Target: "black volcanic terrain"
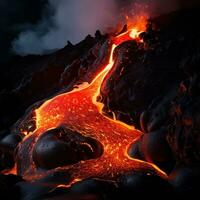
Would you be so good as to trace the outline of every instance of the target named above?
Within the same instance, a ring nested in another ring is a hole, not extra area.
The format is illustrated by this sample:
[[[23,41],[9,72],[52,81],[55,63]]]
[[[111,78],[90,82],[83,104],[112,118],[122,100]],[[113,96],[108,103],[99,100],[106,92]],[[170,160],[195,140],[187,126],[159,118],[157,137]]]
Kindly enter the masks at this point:
[[[151,197],[187,197],[198,194],[200,173],[199,169],[200,161],[200,31],[199,27],[200,7],[195,7],[170,13],[153,19],[149,19],[146,31],[140,34],[140,38],[144,41],[144,45],[137,45],[132,41],[125,42],[116,49],[114,67],[105,80],[101,88],[102,101],[105,105],[104,110],[105,114],[110,115],[110,110],[115,112],[117,119],[133,125],[144,133],[137,141],[132,144],[128,150],[130,156],[156,164],[170,176],[167,181],[149,172],[131,172],[119,178],[116,183],[92,178],[77,183],[68,189],[61,187],[55,189],[51,186],[55,183],[65,184],[64,177],[69,175],[59,171],[53,176],[38,181],[33,184],[24,180],[21,176],[9,175],[0,175],[0,196],[4,195],[9,199],[20,199],[24,200],[49,199],[53,200],[72,199],[113,199],[123,197],[127,194],[143,197],[147,194]],[[23,138],[17,131],[15,127],[27,112],[33,108],[37,108],[44,100],[64,91],[70,91],[76,85],[86,81],[91,82],[98,66],[93,64],[101,60],[105,52],[99,51],[109,37],[97,31],[95,37],[87,36],[80,44],[74,45],[69,42],[64,48],[48,55],[38,56],[31,55],[23,57],[17,56],[1,67],[6,69],[0,76],[0,168],[2,172],[14,166],[14,159],[17,152],[17,146]],[[42,165],[38,156],[41,152],[35,152],[36,160]],[[50,168],[58,166],[50,162]],[[30,129],[34,124],[30,124]]]

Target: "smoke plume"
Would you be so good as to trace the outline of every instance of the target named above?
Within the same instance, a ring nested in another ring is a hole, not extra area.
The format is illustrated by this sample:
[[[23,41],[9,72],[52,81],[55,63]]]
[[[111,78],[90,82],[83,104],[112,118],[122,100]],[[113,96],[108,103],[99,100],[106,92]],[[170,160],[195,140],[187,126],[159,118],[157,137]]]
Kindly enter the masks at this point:
[[[18,36],[12,43],[12,48],[15,53],[20,55],[35,54],[43,54],[46,52],[64,47],[67,41],[69,40],[73,43],[77,43],[82,40],[85,36],[89,34],[93,35],[98,28],[105,33],[110,28],[116,27],[116,25],[119,21],[121,11],[123,10],[134,15],[138,15],[138,13],[145,11],[145,13],[151,16],[157,15],[177,9],[177,7],[188,1],[185,0],[55,0],[48,0],[48,5],[44,9],[43,17],[37,25],[30,25],[24,28]]]
[[[73,43],[76,43],[83,39],[86,35],[90,34],[94,34],[97,29],[104,30],[115,23],[116,23],[116,19],[117,7],[114,0],[55,0],[49,0],[49,3],[47,9],[51,9],[53,15],[44,15],[40,23],[28,30],[26,30],[19,35],[13,43],[13,50],[18,54],[24,55],[27,54],[42,54],[47,50],[51,50],[61,48],[65,45],[67,40],[69,40]]]

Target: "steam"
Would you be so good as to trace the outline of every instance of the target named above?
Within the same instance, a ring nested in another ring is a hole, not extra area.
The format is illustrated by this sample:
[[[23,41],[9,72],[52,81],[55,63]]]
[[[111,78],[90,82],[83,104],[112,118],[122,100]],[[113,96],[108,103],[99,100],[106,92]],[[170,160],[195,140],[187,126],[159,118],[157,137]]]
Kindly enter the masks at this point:
[[[51,10],[53,14],[52,16],[43,16],[43,18],[39,24],[31,29],[21,32],[19,36],[14,40],[12,45],[13,49],[16,54],[24,55],[29,54],[42,54],[46,51],[60,48],[64,47],[67,41],[69,40],[73,43],[77,43],[83,39],[86,35],[95,33],[97,29],[105,30],[109,27],[114,25],[117,21],[116,19],[117,7],[115,1],[116,0],[54,0],[49,0],[47,10]]]
[[[131,17],[140,15],[143,12],[151,17],[157,15],[165,13],[174,10],[183,3],[188,2],[185,0],[55,0],[48,0],[48,5],[44,10],[44,14],[42,19],[36,26],[30,25],[23,29],[16,39],[12,43],[12,48],[14,53],[22,55],[33,54],[42,54],[64,47],[68,40],[75,44],[82,40],[85,36],[89,34],[93,35],[99,29],[106,32],[110,28],[114,28],[119,21],[122,20],[121,15],[122,12],[129,13]]]

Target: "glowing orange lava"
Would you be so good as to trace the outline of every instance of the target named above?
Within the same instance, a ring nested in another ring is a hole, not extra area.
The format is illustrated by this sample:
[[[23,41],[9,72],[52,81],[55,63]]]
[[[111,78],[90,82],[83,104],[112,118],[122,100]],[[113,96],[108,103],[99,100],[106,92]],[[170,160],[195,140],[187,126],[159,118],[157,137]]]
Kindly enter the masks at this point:
[[[83,161],[73,165],[61,167],[51,170],[43,172],[44,171],[39,172],[36,168],[32,160],[32,164],[23,175],[25,179],[34,179],[55,171],[69,171],[71,175],[71,183],[90,177],[94,177],[112,179],[118,175],[133,170],[142,169],[147,168],[154,171],[158,174],[164,177],[167,175],[152,164],[143,161],[130,158],[127,153],[127,149],[131,143],[139,137],[142,133],[134,128],[120,121],[105,116],[102,112],[103,104],[97,101],[97,97],[100,93],[101,85],[105,77],[114,64],[113,54],[116,47],[127,40],[136,40],[140,41],[138,36],[140,32],[136,29],[132,29],[114,38],[113,39],[109,62],[99,74],[94,79],[90,84],[82,84],[79,88],[67,93],[61,94],[47,101],[37,109],[35,110],[36,116],[36,123],[37,127],[34,132],[26,136],[25,140],[31,136],[35,137],[34,143],[38,140],[39,136],[48,130],[64,125],[69,129],[77,131],[83,135],[89,137],[91,137],[101,142],[104,148],[103,154],[100,158]]]

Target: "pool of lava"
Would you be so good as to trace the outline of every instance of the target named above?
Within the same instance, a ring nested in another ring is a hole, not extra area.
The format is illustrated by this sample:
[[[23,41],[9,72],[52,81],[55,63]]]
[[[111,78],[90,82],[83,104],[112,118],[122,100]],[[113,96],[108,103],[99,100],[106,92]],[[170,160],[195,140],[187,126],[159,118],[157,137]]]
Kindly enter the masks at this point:
[[[112,68],[115,62],[115,51],[118,46],[124,42],[133,40],[137,43],[143,43],[139,36],[142,30],[134,27],[123,33],[111,38],[107,42],[109,58],[108,62],[96,75],[91,83],[84,83],[69,92],[62,93],[46,101],[39,107],[33,111],[34,118],[36,125],[35,129],[30,132],[23,130],[25,137],[18,147],[17,160],[17,173],[21,175],[27,180],[36,180],[45,177],[58,171],[67,173],[71,176],[66,180],[66,186],[81,180],[94,177],[109,180],[115,180],[118,176],[123,174],[132,170],[137,170],[148,169],[165,178],[166,174],[153,164],[136,159],[130,157],[127,152],[129,146],[143,133],[133,127],[115,119],[115,117],[111,118],[104,114],[102,110],[104,105],[98,101],[100,94],[101,85],[108,75]],[[52,149],[52,154],[47,154],[44,149]],[[71,149],[64,145],[65,142],[72,147]],[[58,146],[60,145],[59,150],[53,151]]]

